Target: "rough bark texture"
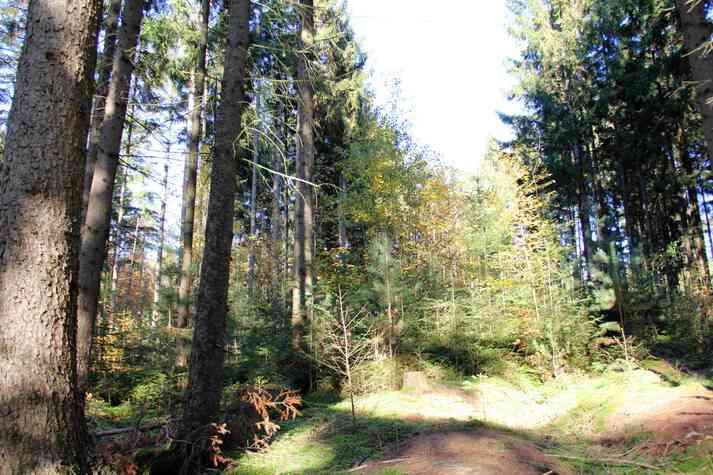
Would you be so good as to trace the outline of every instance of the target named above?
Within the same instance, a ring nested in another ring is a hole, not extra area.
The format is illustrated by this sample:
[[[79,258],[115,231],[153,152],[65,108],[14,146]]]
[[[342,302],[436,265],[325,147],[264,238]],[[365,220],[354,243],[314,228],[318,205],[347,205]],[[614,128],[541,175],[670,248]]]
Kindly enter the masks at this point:
[[[675,0],[680,20],[684,41],[696,86],[699,109],[702,114],[704,134],[706,141],[709,158],[713,160],[713,54],[705,54],[706,50],[705,46],[713,33],[713,26],[706,18],[706,1]]]
[[[190,95],[190,112],[188,130],[188,152],[185,163],[182,199],[181,240],[181,270],[179,286],[176,327],[185,329],[189,323],[190,295],[193,284],[193,238],[194,230],[198,159],[200,150],[205,100],[206,99],[205,88],[207,41],[210,6],[210,0],[202,0],[199,26],[200,33],[196,50],[196,65],[192,75],[192,81]],[[180,334],[177,340],[177,366],[183,367],[187,364],[188,343]]]
[[[181,423],[181,433],[185,434],[212,421],[218,411],[222,391],[226,317],[235,202],[237,186],[239,148],[238,141],[241,130],[241,116],[245,105],[244,90],[249,32],[250,0],[233,0],[228,4],[229,20],[229,31],[222,85],[222,96],[216,119],[216,139],[211,174],[210,190],[205,238],[189,367],[189,375],[184,414]]]
[[[96,162],[99,142],[100,128],[103,121],[105,100],[107,95],[116,47],[116,36],[122,0],[111,0],[105,19],[104,34],[102,57],[98,73],[91,117],[91,125],[85,170],[82,200],[82,221],[85,218],[89,201],[92,179]]]
[[[298,55],[297,64],[298,94],[299,98],[298,111],[298,122],[299,138],[297,162],[297,176],[304,181],[298,182],[297,208],[295,215],[295,239],[294,254],[295,260],[294,271],[296,283],[293,293],[292,326],[293,346],[299,347],[311,320],[312,313],[313,273],[312,267],[314,252],[314,198],[312,186],[304,182],[312,182],[314,170],[315,149],[314,142],[314,112],[313,89],[307,66],[308,58],[313,54],[314,44],[314,9],[313,0],[300,0],[300,36],[301,50]]]
[[[0,369],[0,472],[50,474],[87,473],[86,436],[82,399],[76,385],[76,300],[82,185],[86,138],[89,126],[96,48],[97,21],[100,4],[95,0],[31,0],[28,5],[26,39],[19,59],[13,103],[9,118],[4,159],[0,165]]]
[[[119,155],[133,69],[133,59],[138,40],[144,9],[145,0],[127,0],[124,7],[117,49],[114,59],[109,89],[105,106],[105,115],[101,127],[101,135],[85,223],[82,233],[82,241],[80,259],[78,314],[78,375],[80,390],[84,389],[90,361],[91,346],[98,305],[101,271],[106,252],[106,246],[110,225],[115,177],[119,160]]]

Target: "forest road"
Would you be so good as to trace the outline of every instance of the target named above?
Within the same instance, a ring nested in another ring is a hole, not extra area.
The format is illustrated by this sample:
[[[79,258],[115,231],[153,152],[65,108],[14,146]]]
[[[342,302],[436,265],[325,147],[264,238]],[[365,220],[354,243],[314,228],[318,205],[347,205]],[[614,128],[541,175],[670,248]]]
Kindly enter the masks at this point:
[[[563,462],[566,456],[557,457],[547,454],[558,425],[567,424],[568,416],[579,410],[584,393],[582,387],[566,390],[538,403],[533,400],[533,395],[510,388],[482,385],[476,393],[468,395],[464,391],[443,386],[432,387],[419,397],[434,402],[429,406],[434,410],[424,418],[470,422],[464,428],[447,431],[435,430],[419,434],[389,451],[385,456],[352,470],[360,474],[404,473],[411,475],[464,475],[468,474],[565,475],[573,473]],[[623,397],[611,399],[612,409],[603,420],[606,431],[596,431],[597,423],[583,427],[579,435],[595,454],[601,454],[602,460],[614,449],[628,447],[629,441],[640,439],[628,452],[631,457],[642,456],[646,459],[663,461],[669,454],[713,439],[713,390],[701,384],[677,385],[668,384],[652,371],[636,370],[625,375],[638,390],[626,391]],[[504,428],[480,425],[477,421],[488,421]],[[411,417],[415,419],[425,417],[422,413]],[[512,414],[522,414],[515,420]],[[540,445],[531,440],[542,440]],[[665,473],[665,462],[660,468]]]

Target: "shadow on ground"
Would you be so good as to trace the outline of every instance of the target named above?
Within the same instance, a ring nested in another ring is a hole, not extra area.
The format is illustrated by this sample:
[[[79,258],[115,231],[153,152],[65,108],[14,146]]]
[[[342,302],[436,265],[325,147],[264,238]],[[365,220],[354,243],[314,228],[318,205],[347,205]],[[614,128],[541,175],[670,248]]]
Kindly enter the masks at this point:
[[[674,374],[676,385],[646,369],[561,382],[543,392],[536,393],[488,380],[470,390],[438,386],[425,393],[387,392],[360,399],[357,425],[353,426],[346,403],[331,404],[308,399],[304,417],[287,423],[267,451],[241,456],[229,473],[246,475],[355,473],[360,474],[527,474],[612,473],[616,474],[713,473],[713,394],[700,383]]]

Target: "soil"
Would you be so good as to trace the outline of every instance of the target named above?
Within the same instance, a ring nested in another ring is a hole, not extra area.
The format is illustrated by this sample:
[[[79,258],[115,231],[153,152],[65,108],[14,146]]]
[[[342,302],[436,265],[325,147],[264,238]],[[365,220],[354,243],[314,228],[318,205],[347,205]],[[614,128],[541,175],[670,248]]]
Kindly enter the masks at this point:
[[[656,455],[665,455],[675,449],[692,445],[700,441],[713,438],[713,392],[707,390],[692,392],[659,402],[649,403],[641,402],[639,408],[632,406],[624,408],[616,413],[611,419],[611,428],[602,438],[605,442],[610,441],[625,440],[636,434],[651,434],[652,440],[645,442],[649,451]]]
[[[371,464],[361,473],[378,474],[388,467],[394,467],[405,473],[416,475],[426,475],[441,474],[446,475],[503,474],[521,475],[568,474],[558,461],[547,456],[534,444],[505,434],[485,429],[476,430],[426,434],[415,437],[385,459]]]
[[[545,454],[545,449],[529,441],[506,432],[483,427],[474,429],[419,434],[400,446],[395,447],[379,460],[370,461],[351,471],[376,475],[388,468],[394,468],[401,472],[415,475],[424,474],[454,475],[477,474],[549,475],[573,473],[558,459]],[[638,453],[646,452],[654,457],[660,457],[707,439],[713,439],[713,392],[702,386],[682,388],[659,386],[642,393],[633,391],[607,420],[607,432],[587,435],[593,442],[603,447],[614,446],[638,434],[650,434],[636,448]],[[465,396],[461,390],[433,386],[422,396],[443,403],[444,398],[450,400],[448,414],[443,414],[444,418],[493,422],[511,429],[532,430],[544,426],[575,408],[576,398],[566,394],[555,395],[547,401],[538,403],[527,394],[514,389],[490,388],[486,385],[480,388],[477,396]],[[632,377],[659,383],[661,377],[649,371],[640,370],[632,373]]]

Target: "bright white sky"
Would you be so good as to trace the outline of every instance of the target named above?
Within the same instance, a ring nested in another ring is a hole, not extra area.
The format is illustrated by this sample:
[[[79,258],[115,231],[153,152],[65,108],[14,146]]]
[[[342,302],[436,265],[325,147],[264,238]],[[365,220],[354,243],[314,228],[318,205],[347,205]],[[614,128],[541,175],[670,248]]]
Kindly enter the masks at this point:
[[[387,84],[397,77],[401,82],[401,96],[404,101],[400,106],[413,126],[412,133],[415,140],[441,154],[446,161],[464,170],[472,170],[485,152],[489,136],[504,139],[509,137],[508,129],[498,119],[496,111],[509,112],[516,110],[506,99],[506,93],[513,83],[507,72],[507,58],[516,56],[517,49],[507,33],[507,14],[504,0],[348,0],[351,22],[361,46],[368,56],[367,66],[374,71],[373,85],[377,94],[377,101],[383,101],[390,96]]]

